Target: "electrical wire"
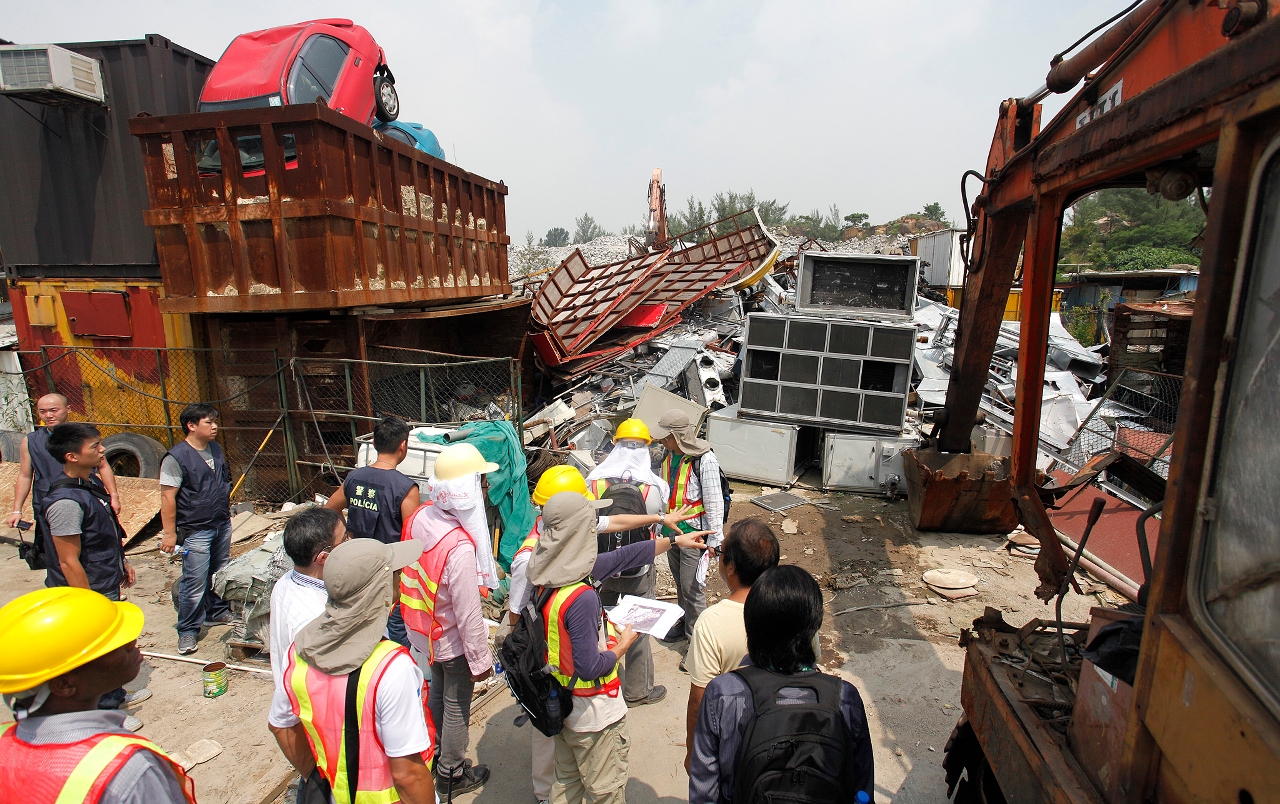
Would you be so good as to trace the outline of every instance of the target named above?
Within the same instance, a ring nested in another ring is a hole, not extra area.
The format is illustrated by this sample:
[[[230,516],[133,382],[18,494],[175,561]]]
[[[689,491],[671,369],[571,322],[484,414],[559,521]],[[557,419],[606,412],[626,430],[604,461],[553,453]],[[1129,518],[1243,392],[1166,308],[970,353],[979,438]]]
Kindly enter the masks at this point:
[[[1056,65],[1070,52],[1083,43],[1099,31],[1125,16],[1139,6],[1145,0],[1135,0],[1130,5],[1107,20],[1101,23],[1077,40],[1064,50],[1054,56],[1050,63],[1052,67]]]

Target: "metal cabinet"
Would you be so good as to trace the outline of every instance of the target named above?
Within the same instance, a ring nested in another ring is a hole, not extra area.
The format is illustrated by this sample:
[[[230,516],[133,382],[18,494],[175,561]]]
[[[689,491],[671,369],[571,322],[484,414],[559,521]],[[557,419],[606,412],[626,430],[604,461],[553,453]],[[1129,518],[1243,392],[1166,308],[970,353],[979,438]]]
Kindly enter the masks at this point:
[[[823,489],[904,495],[906,491],[903,475],[902,450],[918,446],[921,440],[913,434],[891,437],[844,433],[826,432],[823,447]]]
[[[798,425],[739,418],[737,404],[709,414],[707,428],[707,437],[725,474],[731,478],[782,485],[791,484],[816,457],[819,432],[817,428]]]

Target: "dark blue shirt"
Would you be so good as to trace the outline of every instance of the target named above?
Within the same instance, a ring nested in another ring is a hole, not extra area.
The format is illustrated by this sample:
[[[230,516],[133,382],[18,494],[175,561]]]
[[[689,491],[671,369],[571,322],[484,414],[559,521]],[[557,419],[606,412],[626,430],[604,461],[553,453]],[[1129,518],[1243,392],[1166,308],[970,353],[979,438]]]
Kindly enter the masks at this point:
[[[735,764],[746,729],[754,715],[754,700],[747,683],[734,672],[715,677],[707,686],[698,715],[691,755],[688,804],[725,804],[730,802],[734,789]],[[853,764],[857,790],[873,791],[873,756],[864,707],[857,689],[844,680],[841,684],[840,710],[852,736],[854,749]],[[791,699],[798,703],[817,701],[813,689],[800,687],[785,687],[780,691],[779,704]],[[816,672],[795,674],[798,680]]]

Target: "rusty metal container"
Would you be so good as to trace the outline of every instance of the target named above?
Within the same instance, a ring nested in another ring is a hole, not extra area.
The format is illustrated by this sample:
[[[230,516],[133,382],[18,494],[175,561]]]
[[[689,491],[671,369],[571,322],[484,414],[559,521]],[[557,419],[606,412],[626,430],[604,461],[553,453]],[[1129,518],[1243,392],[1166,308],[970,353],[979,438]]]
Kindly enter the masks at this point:
[[[377,132],[327,107],[309,104],[130,119],[128,130],[140,140],[150,209],[143,216],[154,232],[165,291],[160,310],[175,313],[249,312],[420,304],[509,293],[504,184],[477,176]]]
[[[909,509],[913,527],[920,531],[1007,534],[1017,527],[1019,520],[1012,487],[1009,458],[999,458],[983,452],[948,454],[929,448],[903,451],[903,469],[907,485]]]

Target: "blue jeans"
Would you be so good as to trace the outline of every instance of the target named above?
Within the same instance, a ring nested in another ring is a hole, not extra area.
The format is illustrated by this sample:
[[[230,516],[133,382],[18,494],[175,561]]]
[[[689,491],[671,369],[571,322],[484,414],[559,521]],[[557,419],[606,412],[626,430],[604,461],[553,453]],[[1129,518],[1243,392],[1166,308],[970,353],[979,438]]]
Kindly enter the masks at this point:
[[[186,536],[183,546],[183,568],[178,597],[179,613],[177,628],[180,635],[198,634],[206,619],[230,612],[229,604],[212,591],[212,580],[214,573],[230,561],[231,525],[229,521],[215,529],[193,531]]]
[[[122,686],[100,696],[97,706],[98,709],[111,710],[118,709],[124,702],[126,695],[126,691]],[[102,593],[109,599],[113,601],[120,601],[120,593],[118,588]]]

